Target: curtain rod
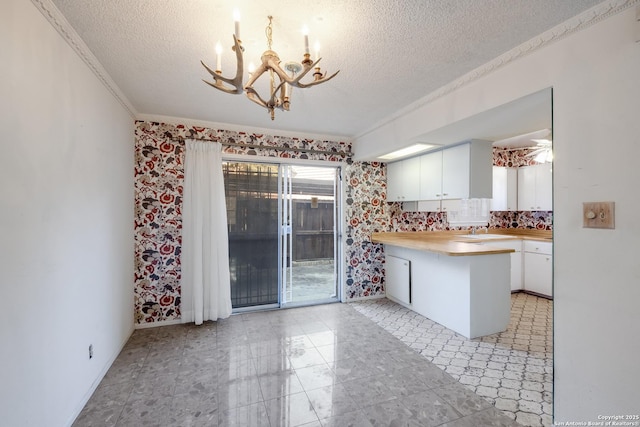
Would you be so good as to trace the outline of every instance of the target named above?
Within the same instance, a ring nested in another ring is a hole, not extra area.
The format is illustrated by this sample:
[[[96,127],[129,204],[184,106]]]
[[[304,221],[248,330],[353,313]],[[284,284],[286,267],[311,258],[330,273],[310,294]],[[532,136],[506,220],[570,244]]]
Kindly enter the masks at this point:
[[[273,147],[261,145],[254,144],[250,144],[226,142],[220,142],[223,145],[228,146],[239,147],[243,147],[257,149],[273,149],[283,151],[293,151],[317,154],[337,155],[342,156],[349,157],[353,155],[351,152],[339,151],[319,150],[302,148],[278,147]],[[219,142],[219,141],[213,139],[205,138],[176,137],[172,137],[171,140],[178,141],[183,141],[190,139],[202,141],[206,141]]]

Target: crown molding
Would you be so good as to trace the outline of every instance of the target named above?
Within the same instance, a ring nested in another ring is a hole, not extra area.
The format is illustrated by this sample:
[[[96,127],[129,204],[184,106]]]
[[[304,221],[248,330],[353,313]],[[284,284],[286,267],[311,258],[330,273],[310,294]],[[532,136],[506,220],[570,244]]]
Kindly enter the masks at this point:
[[[640,5],[640,0],[610,0],[599,4],[572,18],[535,37],[464,75],[398,111],[367,130],[353,137],[354,140],[372,132],[417,109],[449,94],[485,76],[514,61],[543,48],[568,36],[583,30],[597,23],[636,5]]]
[[[352,143],[353,139],[345,136],[292,131],[287,131],[270,128],[265,128],[255,127],[225,123],[199,120],[177,117],[148,114],[138,114],[136,119],[139,121],[164,123],[174,125],[180,125],[202,127],[218,130],[222,130],[252,134],[257,134],[268,135],[274,137],[283,137],[326,141],[348,143]]]
[[[50,0],[31,0],[34,5],[90,69],[114,97],[128,112],[135,119],[137,112],[130,102],[115,83],[101,64],[64,16]]]

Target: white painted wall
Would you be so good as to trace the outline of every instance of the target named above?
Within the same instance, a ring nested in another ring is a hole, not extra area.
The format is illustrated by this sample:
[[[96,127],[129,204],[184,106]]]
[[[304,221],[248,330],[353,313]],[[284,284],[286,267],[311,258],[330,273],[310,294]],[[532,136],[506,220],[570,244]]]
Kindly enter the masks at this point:
[[[24,0],[1,0],[0,5],[0,170],[0,297],[0,425],[8,427],[69,425],[133,330],[133,120],[130,116],[31,3]],[[94,359],[88,359],[88,344],[94,344]]]
[[[358,139],[355,144],[356,157],[361,158],[370,153],[391,151],[393,141],[399,146],[403,136],[427,132],[550,86],[554,89],[554,241],[555,421],[598,421],[598,415],[638,414],[640,409],[640,371],[638,364],[640,349],[640,265],[638,261],[638,240],[640,236],[640,166],[640,43],[636,43],[636,10],[632,7],[521,58],[385,126]],[[583,201],[616,201],[616,230],[582,229],[582,205]]]

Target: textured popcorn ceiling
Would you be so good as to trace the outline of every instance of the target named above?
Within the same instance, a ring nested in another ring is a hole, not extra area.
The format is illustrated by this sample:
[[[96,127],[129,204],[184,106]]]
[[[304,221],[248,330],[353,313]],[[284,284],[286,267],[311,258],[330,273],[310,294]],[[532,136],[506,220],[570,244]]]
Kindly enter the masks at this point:
[[[138,113],[144,115],[177,117],[247,126],[332,135],[353,136],[365,131],[395,112],[498,56],[597,4],[600,0],[415,0],[411,1],[369,0],[262,0],[53,0]],[[201,80],[209,77],[199,60],[215,68],[214,44],[219,39],[224,47],[223,75],[235,75],[235,59],[230,49],[234,28],[232,15],[234,6],[241,11],[241,38],[245,47],[245,61],[257,63],[266,46],[264,31],[268,15],[274,16],[273,47],[283,61],[302,59],[303,49],[302,25],[308,26],[312,53],[316,39],[320,42],[323,70],[341,72],[332,81],[309,89],[294,89],[291,112],[276,111],[276,119],[273,123],[265,110],[249,101],[244,95],[228,95],[207,86]]]

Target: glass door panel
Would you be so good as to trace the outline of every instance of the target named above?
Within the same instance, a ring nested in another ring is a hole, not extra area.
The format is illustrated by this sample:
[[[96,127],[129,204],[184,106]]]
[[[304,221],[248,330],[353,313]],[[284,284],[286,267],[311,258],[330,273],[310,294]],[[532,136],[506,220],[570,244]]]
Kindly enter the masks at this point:
[[[286,305],[310,304],[337,300],[337,266],[335,261],[337,252],[337,205],[338,169],[333,167],[316,167],[293,165],[282,165],[282,202],[282,244],[282,256],[281,261],[283,282],[281,304]]]
[[[224,175],[228,225],[232,307],[235,309],[259,306],[265,307],[276,306],[279,302],[279,257],[278,182],[279,166],[274,164],[235,162],[225,162],[223,167]]]

